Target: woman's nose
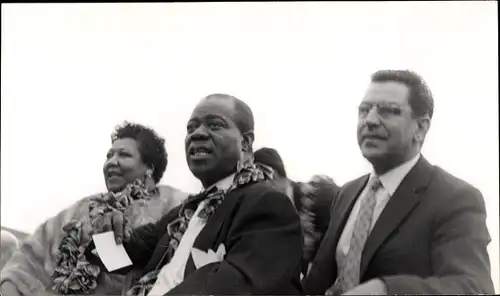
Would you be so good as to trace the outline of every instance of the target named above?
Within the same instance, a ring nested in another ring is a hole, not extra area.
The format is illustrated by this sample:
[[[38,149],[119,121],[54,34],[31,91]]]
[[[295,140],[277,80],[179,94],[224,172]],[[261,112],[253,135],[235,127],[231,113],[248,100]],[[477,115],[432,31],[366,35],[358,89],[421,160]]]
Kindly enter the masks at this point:
[[[105,163],[105,167],[114,166],[115,166],[119,165],[118,158],[116,155],[113,155],[107,159]]]

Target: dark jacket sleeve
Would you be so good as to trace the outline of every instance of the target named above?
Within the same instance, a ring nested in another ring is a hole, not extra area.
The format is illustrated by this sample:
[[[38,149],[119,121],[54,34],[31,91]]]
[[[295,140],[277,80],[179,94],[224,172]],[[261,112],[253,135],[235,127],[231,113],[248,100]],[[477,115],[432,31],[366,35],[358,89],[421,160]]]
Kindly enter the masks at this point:
[[[142,268],[148,263],[160,239],[166,232],[166,228],[169,222],[177,215],[179,207],[176,207],[158,221],[155,223],[146,224],[133,230],[129,239],[123,243],[125,249],[133,264],[133,268]],[[91,263],[96,264],[102,268],[106,268],[99,257],[89,252],[96,247],[92,241],[86,251],[86,255]],[[125,267],[114,271],[112,273],[124,274],[130,271],[131,267]]]
[[[434,235],[430,248],[432,253],[431,262],[434,273],[433,277],[424,278],[408,275],[400,275],[381,277],[387,287],[389,295],[402,294],[494,294],[494,289],[491,277],[489,257],[487,251],[487,246],[490,241],[490,237],[486,224],[486,214],[484,200],[480,192],[474,188],[469,186],[457,191],[453,197],[453,202],[448,202],[444,208],[445,212],[436,221]]]
[[[196,294],[213,295],[270,294],[284,286],[290,286],[295,277],[298,284],[303,241],[299,217],[288,197],[283,194],[273,191],[255,196],[247,196],[243,201],[233,220],[226,244],[228,248],[226,255],[223,261],[206,265],[190,274],[183,282],[166,294],[170,295],[180,294],[191,295]]]
[[[149,261],[159,241],[167,232],[167,225],[177,217],[179,212],[180,206],[173,209],[158,221],[158,222],[145,225],[136,229],[132,232],[131,236],[127,242],[124,242],[124,247],[132,262],[139,267],[144,267]]]

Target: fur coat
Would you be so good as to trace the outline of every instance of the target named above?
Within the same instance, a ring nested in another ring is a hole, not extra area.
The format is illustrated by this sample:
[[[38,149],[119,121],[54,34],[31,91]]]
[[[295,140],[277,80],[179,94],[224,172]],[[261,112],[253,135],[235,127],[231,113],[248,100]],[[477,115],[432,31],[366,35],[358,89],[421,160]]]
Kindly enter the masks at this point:
[[[293,193],[293,197],[292,201],[294,204],[300,217],[302,226],[304,239],[303,260],[305,268],[311,262],[315,255],[321,241],[328,227],[330,216],[330,207],[333,199],[338,194],[339,188],[330,177],[322,175],[316,175],[308,182],[292,182]]]
[[[54,293],[51,289],[53,283],[51,278],[55,268],[61,239],[65,234],[62,229],[69,221],[74,220],[84,221],[84,225],[90,229],[89,214],[89,200],[94,196],[89,196],[78,201],[68,208],[46,221],[36,229],[34,233],[21,242],[20,249],[16,251],[1,271],[0,276],[0,285],[7,281],[11,281],[22,295],[41,295]],[[132,229],[146,224],[157,221],[186,198],[187,194],[169,186],[158,185],[159,195],[148,200],[143,200],[132,203],[124,214],[132,224]],[[125,277],[121,275],[114,275],[103,273],[98,286],[92,293],[99,294],[107,294],[115,290],[119,293]]]

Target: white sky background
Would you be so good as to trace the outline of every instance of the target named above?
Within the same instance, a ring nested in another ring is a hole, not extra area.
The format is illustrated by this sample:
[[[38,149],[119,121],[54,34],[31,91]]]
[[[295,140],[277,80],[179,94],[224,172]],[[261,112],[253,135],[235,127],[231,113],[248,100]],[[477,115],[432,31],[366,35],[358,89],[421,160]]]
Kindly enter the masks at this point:
[[[497,2],[477,2],[417,3],[297,3],[91,4],[2,4],[1,130],[1,225],[32,232],[37,225],[82,197],[105,189],[101,170],[114,126],[127,119],[151,126],[166,138],[169,161],[167,171],[162,181],[187,191],[196,191],[201,187],[185,165],[184,146],[185,126],[192,109],[202,97],[215,92],[232,94],[246,101],[253,109],[256,120],[256,147],[267,146],[275,148],[281,153],[291,178],[304,181],[318,173],[328,174],[341,184],[369,171],[370,167],[361,155],[356,140],[357,107],[363,95],[372,72],[385,68],[408,68],[419,72],[427,81],[435,95],[435,114],[423,151],[426,159],[481,189],[487,205],[489,229],[493,240],[489,247],[494,283],[499,288],[498,51]]]

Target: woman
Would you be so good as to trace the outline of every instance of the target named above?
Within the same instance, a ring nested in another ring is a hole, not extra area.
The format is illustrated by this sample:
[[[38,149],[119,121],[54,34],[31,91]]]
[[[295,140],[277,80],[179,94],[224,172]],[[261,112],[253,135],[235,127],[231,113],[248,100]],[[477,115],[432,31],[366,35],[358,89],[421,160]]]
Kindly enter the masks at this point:
[[[339,188],[332,179],[327,176],[317,175],[313,176],[309,182],[298,182],[290,180],[287,176],[283,162],[279,154],[275,149],[264,147],[254,152],[255,162],[271,167],[275,172],[272,182],[287,195],[289,196],[297,211],[301,220],[304,238],[303,263],[302,276],[306,275],[309,264],[313,260],[322,239],[328,227],[330,216],[330,206],[333,199],[338,193]]]
[[[112,136],[112,144],[103,167],[103,171],[107,192],[94,195],[82,199],[38,227],[34,234],[24,240],[20,247],[1,272],[0,281],[0,292],[4,295],[14,296],[19,295],[38,295],[90,294],[120,294],[125,276],[111,275],[89,263],[81,252],[90,242],[91,234],[102,232],[102,218],[105,213],[112,211],[120,211],[124,213],[127,233],[137,227],[158,220],[187,197],[187,194],[168,186],[157,185],[164,173],[167,165],[167,155],[163,139],[157,135],[155,131],[142,125],[127,122],[117,127]]]

